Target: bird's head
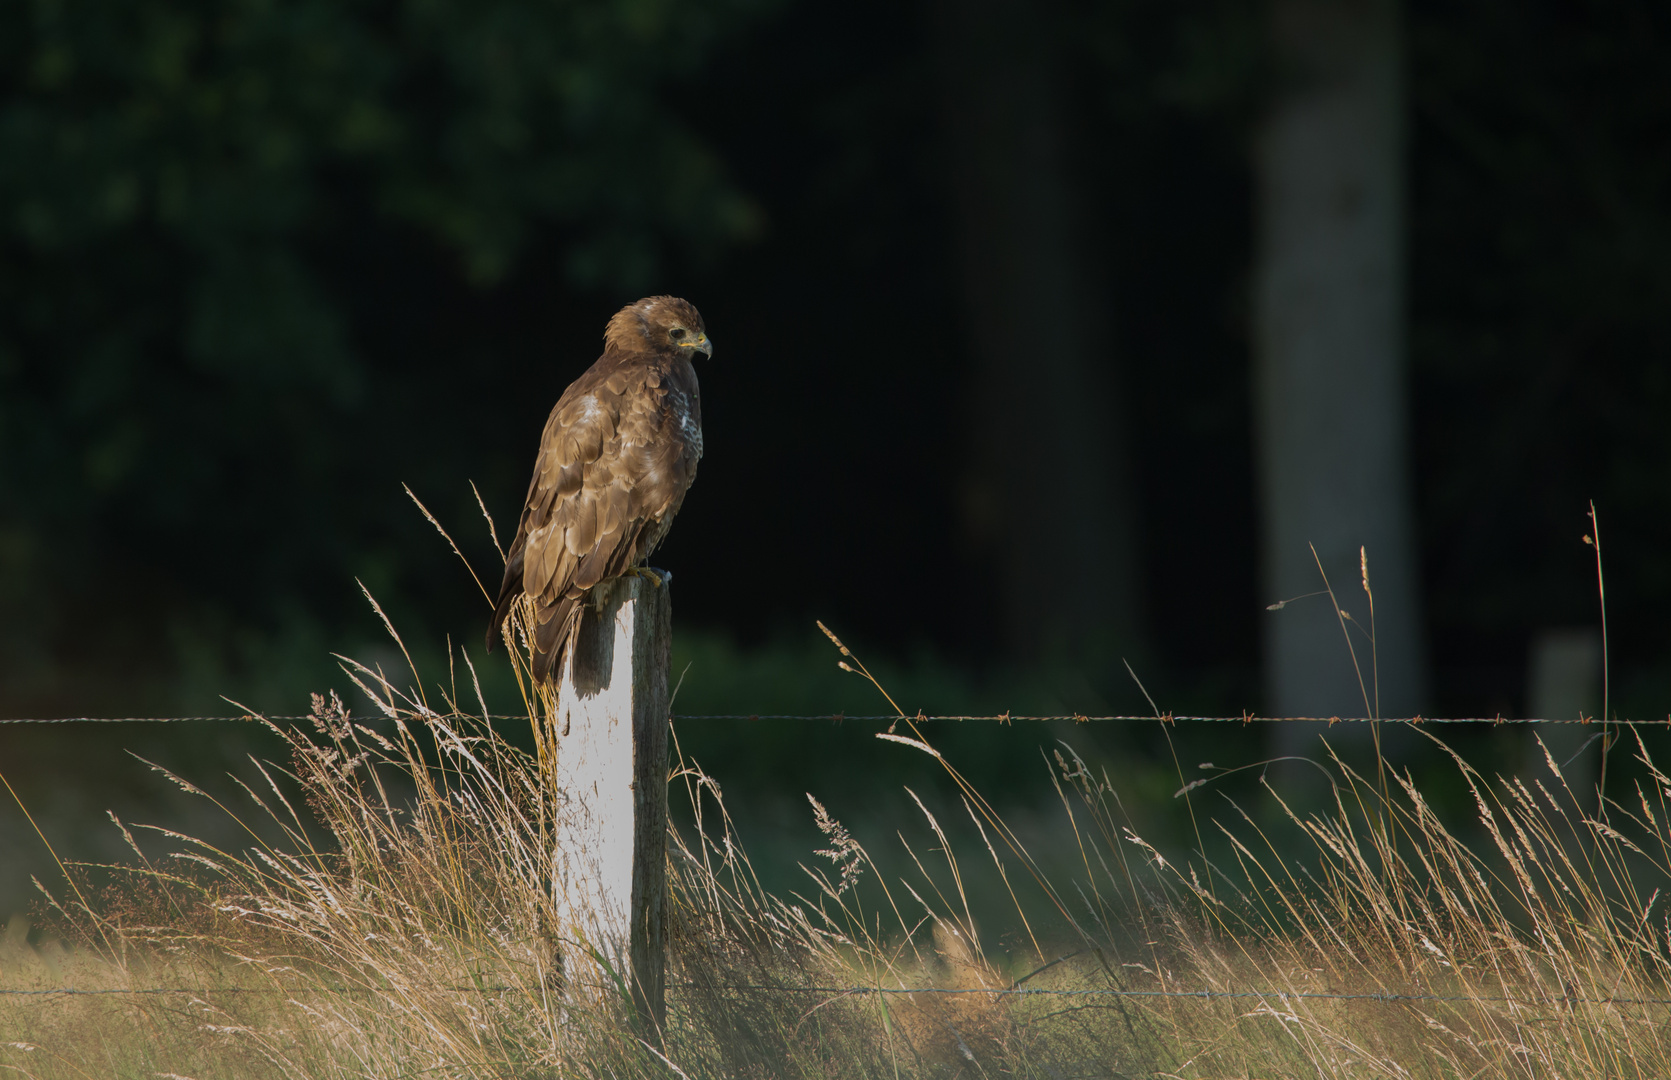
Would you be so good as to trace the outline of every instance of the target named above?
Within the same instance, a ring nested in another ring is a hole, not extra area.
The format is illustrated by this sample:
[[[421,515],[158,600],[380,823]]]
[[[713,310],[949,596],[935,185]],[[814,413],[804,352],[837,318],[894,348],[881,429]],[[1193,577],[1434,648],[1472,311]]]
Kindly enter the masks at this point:
[[[693,305],[678,297],[656,296],[640,300],[622,309],[609,322],[605,336],[606,346],[631,351],[645,351],[690,350],[710,357],[713,351],[701,315]]]

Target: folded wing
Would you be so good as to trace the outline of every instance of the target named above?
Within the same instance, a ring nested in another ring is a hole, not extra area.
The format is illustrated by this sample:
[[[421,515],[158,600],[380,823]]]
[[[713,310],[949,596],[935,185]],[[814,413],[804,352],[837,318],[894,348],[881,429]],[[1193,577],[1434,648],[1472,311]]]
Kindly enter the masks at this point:
[[[693,478],[700,447],[689,446],[688,424],[675,406],[681,395],[653,365],[608,363],[607,357],[567,390],[548,419],[517,535],[512,546],[488,638],[490,648],[513,604],[524,594],[534,599],[535,680],[543,681],[559,669],[578,621],[586,592],[601,581],[618,576],[646,557],[665,534]]]

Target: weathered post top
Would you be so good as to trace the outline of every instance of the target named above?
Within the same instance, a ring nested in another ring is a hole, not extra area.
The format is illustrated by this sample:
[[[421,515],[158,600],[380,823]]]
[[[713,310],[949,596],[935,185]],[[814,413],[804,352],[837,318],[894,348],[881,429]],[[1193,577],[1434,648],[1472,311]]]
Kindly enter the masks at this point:
[[[666,902],[666,871],[671,575],[664,575],[660,585],[635,576],[598,586],[610,592],[606,603],[585,613],[560,677],[552,726],[558,806],[552,889],[563,920],[564,966],[572,991],[589,982],[606,993],[615,981],[597,967],[594,951],[631,990],[635,1010],[651,1037],[659,1037],[665,1017],[664,919]]]

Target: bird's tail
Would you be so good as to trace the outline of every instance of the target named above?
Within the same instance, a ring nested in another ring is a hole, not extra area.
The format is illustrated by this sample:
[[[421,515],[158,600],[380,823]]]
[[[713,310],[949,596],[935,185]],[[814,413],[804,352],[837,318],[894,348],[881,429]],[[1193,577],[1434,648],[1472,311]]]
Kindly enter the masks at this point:
[[[495,608],[486,637],[486,650],[491,652],[502,635],[502,627],[516,601],[524,594],[519,590],[503,590]]]
[[[564,597],[555,604],[539,613],[534,635],[535,647],[533,673],[536,684],[544,684],[562,670],[564,660],[572,645],[584,608],[583,598]]]
[[[501,629],[512,608],[520,597],[524,595],[523,578],[524,537],[519,534],[508,559],[498,598],[486,637],[486,647],[489,652],[493,650],[496,640],[501,637]]]

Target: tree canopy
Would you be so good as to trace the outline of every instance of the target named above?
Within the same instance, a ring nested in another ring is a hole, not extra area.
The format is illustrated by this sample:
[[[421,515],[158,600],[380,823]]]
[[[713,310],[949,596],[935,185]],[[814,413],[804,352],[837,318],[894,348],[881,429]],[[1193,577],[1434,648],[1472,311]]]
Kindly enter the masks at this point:
[[[709,458],[672,539],[681,616],[754,639],[815,614],[866,630],[898,650],[926,641],[959,658],[990,660],[1006,616],[966,459],[982,370],[965,286],[956,163],[1003,146],[951,146],[948,61],[978,75],[1005,39],[942,33],[951,6],[860,0],[841,9],[787,0],[146,0],[138,3],[21,1],[0,7],[0,709],[139,706],[137,674],[172,680],[201,662],[216,692],[241,692],[210,661],[257,673],[289,651],[319,660],[364,613],[357,577],[408,625],[475,639],[478,597],[399,491],[406,480],[461,534],[476,513],[469,478],[503,519],[522,496],[541,422],[559,392],[596,354],[603,318],[635,295],[673,291],[700,305],[719,348],[703,375]],[[1405,5],[1413,473],[1436,708],[1515,709],[1531,632],[1598,621],[1583,511],[1596,498],[1607,540],[1613,684],[1663,685],[1671,464],[1657,430],[1671,399],[1671,243],[1664,5],[1632,0],[1590,6],[1413,0]],[[1108,365],[1130,406],[1115,418],[1130,464],[1131,570],[1146,679],[1234,710],[1255,702],[1264,604],[1258,581],[1247,334],[1253,218],[1249,133],[1275,78],[1257,5],[990,4],[991,11],[1038,13],[1026,45],[1048,55],[1063,188],[1075,193],[1069,234],[1085,252],[1092,363]],[[1038,568],[1044,588],[1068,588],[1071,551]],[[1089,694],[1132,690],[1117,663]],[[493,558],[486,536],[458,536],[473,558]],[[791,484],[820,498],[773,501]],[[1027,115],[988,130],[1031,131]]]
[[[364,425],[392,434],[375,416],[398,402],[378,380],[377,350],[353,324],[354,298],[415,284],[399,273],[402,257],[437,261],[439,274],[485,287],[501,280],[536,240],[553,249],[561,281],[631,291],[651,281],[670,247],[712,254],[751,232],[758,212],[727,180],[721,160],[666,104],[667,88],[700,67],[716,42],[755,13],[751,0],[573,0],[563,3],[313,0],[70,4],[33,0],[0,10],[0,607],[13,691],[50,676],[52,654],[67,651],[111,661],[144,647],[179,606],[238,591],[256,609],[285,603],[307,575],[365,545],[363,504],[330,478],[365,451]]]

